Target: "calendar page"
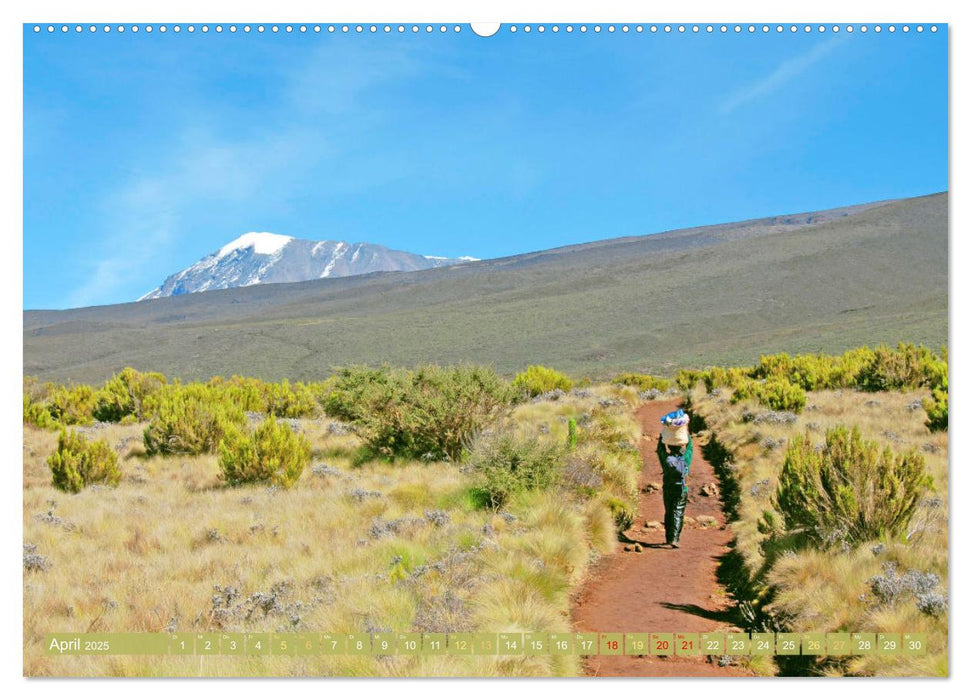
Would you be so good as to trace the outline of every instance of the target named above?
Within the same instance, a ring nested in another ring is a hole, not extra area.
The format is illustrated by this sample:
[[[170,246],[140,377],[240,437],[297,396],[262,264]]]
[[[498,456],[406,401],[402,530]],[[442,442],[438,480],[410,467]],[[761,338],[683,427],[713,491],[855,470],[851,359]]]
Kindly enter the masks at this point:
[[[107,21],[78,5],[67,20],[23,23],[23,675],[29,677],[940,677],[949,675],[948,286],[949,282],[948,27],[947,22],[662,22],[640,7],[625,21],[401,21],[328,21],[326,7],[307,7],[306,21],[206,21]]]

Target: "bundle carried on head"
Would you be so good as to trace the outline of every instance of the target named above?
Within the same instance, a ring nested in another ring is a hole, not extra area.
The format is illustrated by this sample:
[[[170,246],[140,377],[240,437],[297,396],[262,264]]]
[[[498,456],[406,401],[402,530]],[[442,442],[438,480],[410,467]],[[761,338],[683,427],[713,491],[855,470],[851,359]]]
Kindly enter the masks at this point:
[[[689,433],[688,431],[689,417],[682,409],[678,409],[661,418],[662,427],[661,438],[666,445],[673,446],[685,446],[689,441]]]

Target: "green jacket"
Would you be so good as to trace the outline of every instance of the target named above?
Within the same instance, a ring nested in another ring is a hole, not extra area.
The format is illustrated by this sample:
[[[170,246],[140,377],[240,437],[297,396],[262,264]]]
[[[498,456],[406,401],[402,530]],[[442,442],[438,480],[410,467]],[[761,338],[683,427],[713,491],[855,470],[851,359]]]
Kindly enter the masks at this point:
[[[657,452],[665,483],[673,485],[680,483],[685,488],[687,488],[687,480],[693,456],[693,439],[690,437],[684,453],[685,467],[683,474],[679,473],[676,469],[670,466],[667,461],[668,456],[673,454],[659,437],[657,447]]]

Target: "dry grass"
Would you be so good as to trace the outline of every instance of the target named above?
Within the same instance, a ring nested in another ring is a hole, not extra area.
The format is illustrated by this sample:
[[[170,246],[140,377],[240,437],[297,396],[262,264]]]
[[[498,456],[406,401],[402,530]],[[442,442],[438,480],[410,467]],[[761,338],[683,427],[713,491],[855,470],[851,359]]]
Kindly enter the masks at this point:
[[[351,632],[400,631],[568,631],[569,596],[599,552],[611,551],[616,541],[610,515],[598,501],[583,502],[553,493],[527,494],[515,499],[502,514],[476,508],[471,492],[474,478],[452,463],[370,462],[355,466],[356,438],[328,432],[328,419],[299,422],[314,447],[314,469],[307,469],[291,491],[257,486],[227,488],[221,485],[215,456],[147,458],[141,447],[141,425],[86,428],[119,449],[123,480],[117,488],[88,488],[75,496],[54,490],[45,460],[56,444],[56,435],[24,426],[24,540],[51,562],[47,570],[24,572],[24,673],[29,676],[299,676],[360,675],[383,676],[530,676],[575,675],[581,671],[577,657],[192,657],[49,657],[42,648],[44,636],[52,632],[270,631]],[[566,439],[566,419],[592,409],[604,397],[616,398],[614,389],[601,387],[595,396],[524,405],[514,417],[521,430],[541,432],[544,423],[554,439]],[[630,412],[626,401],[610,410]]]
[[[947,614],[933,615],[920,611],[914,596],[906,592],[893,600],[884,600],[871,590],[871,578],[885,575],[885,567],[892,565],[899,575],[911,570],[935,575],[941,581],[934,591],[948,597],[948,478],[947,433],[930,433],[924,424],[926,416],[919,402],[927,393],[864,393],[846,390],[810,393],[806,410],[792,423],[744,421],[744,414],[765,414],[765,409],[752,404],[732,405],[725,396],[698,391],[691,396],[694,407],[705,419],[720,443],[729,450],[740,492],[737,521],[731,526],[737,537],[736,547],[751,573],[767,568],[758,523],[774,494],[788,439],[807,430],[823,444],[826,430],[838,424],[857,425],[866,439],[878,441],[901,453],[915,448],[924,455],[928,471],[934,479],[934,492],[925,496],[903,538],[822,551],[811,549],[785,554],[764,571],[764,582],[772,587],[771,611],[789,629],[802,632],[854,631],[915,632],[928,634],[929,654],[922,657],[864,656],[851,658],[845,665],[823,665],[819,671],[830,674],[946,676],[947,672]]]

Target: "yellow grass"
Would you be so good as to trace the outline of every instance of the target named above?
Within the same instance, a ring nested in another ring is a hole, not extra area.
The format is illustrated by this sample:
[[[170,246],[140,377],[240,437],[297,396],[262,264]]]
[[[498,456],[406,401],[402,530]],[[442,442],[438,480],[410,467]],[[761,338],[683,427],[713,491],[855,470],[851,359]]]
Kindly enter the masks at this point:
[[[740,492],[737,521],[731,526],[738,539],[736,545],[750,572],[758,572],[765,562],[761,546],[765,538],[758,530],[759,518],[770,505],[785,454],[785,443],[772,447],[766,446],[807,430],[823,444],[826,430],[838,424],[858,426],[866,439],[878,441],[901,453],[915,448],[923,454],[935,489],[922,501],[905,536],[896,540],[867,542],[851,548],[820,551],[811,548],[782,556],[764,576],[772,595],[771,611],[792,630],[803,632],[858,631],[927,633],[930,653],[922,657],[870,656],[853,657],[843,665],[824,664],[820,671],[832,675],[947,675],[947,614],[933,617],[919,611],[912,596],[905,595],[890,605],[874,598],[868,580],[883,573],[884,564],[893,563],[899,574],[909,570],[933,573],[940,578],[939,592],[948,595],[948,466],[946,433],[930,433],[923,423],[927,416],[918,403],[927,392],[864,393],[847,390],[810,393],[806,409],[793,424],[743,422],[743,414],[765,412],[766,408],[751,404],[732,405],[726,396],[696,391],[692,396],[693,407],[704,417],[716,438],[729,450]]]
[[[569,631],[569,597],[598,553],[610,551],[617,541],[609,513],[598,501],[583,501],[553,493],[526,494],[509,503],[506,514],[477,509],[469,493],[475,478],[454,464],[406,462],[354,464],[356,438],[329,433],[327,418],[300,422],[314,449],[314,465],[326,464],[334,470],[322,476],[308,468],[290,491],[257,486],[226,488],[221,484],[216,456],[147,458],[140,444],[142,425],[95,427],[89,433],[119,448],[123,480],[117,488],[88,487],[75,496],[55,490],[45,461],[56,445],[56,435],[24,426],[24,539],[51,562],[47,571],[24,571],[24,673],[29,676],[221,676],[366,675],[389,676],[530,676],[575,675],[580,671],[577,657],[174,657],[49,657],[42,648],[45,635],[54,632],[203,632],[544,631]],[[551,439],[566,439],[566,420],[594,409],[599,397],[526,405],[514,417],[521,429],[539,432],[540,423],[548,425]],[[253,604],[233,609],[259,592],[272,597],[266,611]],[[398,530],[378,537],[371,530],[396,521]],[[228,606],[217,602],[229,586],[239,594]],[[431,511],[445,511],[448,522],[436,525]],[[597,389],[600,398],[617,393],[606,387]],[[628,403],[612,410],[628,412]]]

